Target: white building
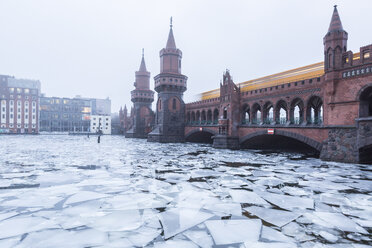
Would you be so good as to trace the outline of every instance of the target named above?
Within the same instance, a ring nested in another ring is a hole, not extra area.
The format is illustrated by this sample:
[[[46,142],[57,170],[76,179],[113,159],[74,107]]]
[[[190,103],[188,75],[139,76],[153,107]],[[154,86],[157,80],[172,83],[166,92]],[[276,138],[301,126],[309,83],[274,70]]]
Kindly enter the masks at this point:
[[[90,132],[93,133],[97,133],[100,129],[102,132],[102,134],[111,134],[111,116],[103,115],[91,115],[90,120]]]

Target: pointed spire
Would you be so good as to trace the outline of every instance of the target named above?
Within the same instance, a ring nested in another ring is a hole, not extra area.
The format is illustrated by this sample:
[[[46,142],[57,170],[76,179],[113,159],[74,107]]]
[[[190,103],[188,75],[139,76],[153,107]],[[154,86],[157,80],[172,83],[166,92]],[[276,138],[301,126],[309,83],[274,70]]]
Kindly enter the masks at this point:
[[[339,14],[338,15],[337,5],[334,5],[334,9],[330,25],[328,31],[328,32],[343,31],[343,29]]]
[[[147,71],[144,58],[144,49],[142,49],[142,58],[139,70],[140,71],[146,72]]]
[[[175,40],[173,35],[173,31],[172,26],[173,28],[172,20],[172,16],[170,19],[170,30],[166,46],[166,48],[176,49],[176,47]]]

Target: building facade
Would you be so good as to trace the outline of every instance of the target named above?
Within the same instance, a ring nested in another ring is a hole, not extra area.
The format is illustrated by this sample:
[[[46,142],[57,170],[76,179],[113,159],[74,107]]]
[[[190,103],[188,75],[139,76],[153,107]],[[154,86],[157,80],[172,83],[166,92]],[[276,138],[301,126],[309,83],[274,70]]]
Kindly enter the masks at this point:
[[[49,132],[91,132],[91,117],[100,115],[103,116],[111,116],[111,99],[103,99],[83,98],[79,96],[72,98],[48,97],[42,96],[40,99],[40,131]]]
[[[105,115],[92,115],[90,118],[90,132],[93,133],[98,133],[107,135],[111,134],[111,116]]]
[[[39,106],[40,82],[36,80],[18,79],[10,76],[0,75],[0,133],[35,134],[39,132]]]
[[[148,133],[152,130],[154,123],[154,114],[152,110],[152,103],[154,100],[154,92],[150,88],[150,72],[147,71],[144,58],[144,54],[142,54],[142,58],[139,70],[135,74],[135,80],[134,84],[135,88],[131,93],[131,100],[133,103],[133,122],[130,128],[125,132],[125,136],[131,138],[147,138]],[[126,112],[126,106],[125,109]]]

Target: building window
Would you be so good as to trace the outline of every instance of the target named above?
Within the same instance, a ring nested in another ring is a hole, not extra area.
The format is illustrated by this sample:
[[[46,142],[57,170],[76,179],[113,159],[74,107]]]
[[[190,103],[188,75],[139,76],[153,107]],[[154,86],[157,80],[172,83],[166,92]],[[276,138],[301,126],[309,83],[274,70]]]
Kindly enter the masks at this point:
[[[14,93],[14,88],[9,88],[9,92],[12,93]]]
[[[172,104],[173,111],[174,109],[175,111],[177,107],[176,100],[174,97]]]
[[[366,59],[370,58],[370,54],[371,53],[367,52],[363,54],[363,58]]]
[[[29,94],[29,89],[24,89],[24,93],[27,94]]]

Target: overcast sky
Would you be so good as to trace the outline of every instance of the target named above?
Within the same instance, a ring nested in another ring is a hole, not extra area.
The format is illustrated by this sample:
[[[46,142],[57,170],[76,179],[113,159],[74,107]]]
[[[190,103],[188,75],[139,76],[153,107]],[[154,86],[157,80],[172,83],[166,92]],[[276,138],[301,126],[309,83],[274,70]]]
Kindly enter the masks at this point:
[[[117,112],[120,106],[131,105],[130,92],[133,88],[134,72],[139,69],[142,48],[145,48],[145,57],[147,68],[151,73],[150,86],[153,90],[153,77],[159,73],[160,66],[159,51],[165,46],[169,30],[169,18],[173,15],[174,33],[177,47],[183,51],[182,73],[188,76],[188,89],[185,93],[185,102],[191,101],[197,93],[218,88],[223,72],[226,68],[230,69],[236,83],[294,68],[323,61],[323,38],[329,26],[334,4],[338,4],[338,8],[344,28],[349,34],[348,49],[358,53],[360,47],[372,43],[371,16],[372,0],[279,0],[147,0],[10,0],[0,0],[0,74],[10,75],[20,78],[39,79],[42,85],[42,92],[48,96],[69,97],[80,95],[87,97],[104,98],[109,97],[112,101],[112,112]]]

